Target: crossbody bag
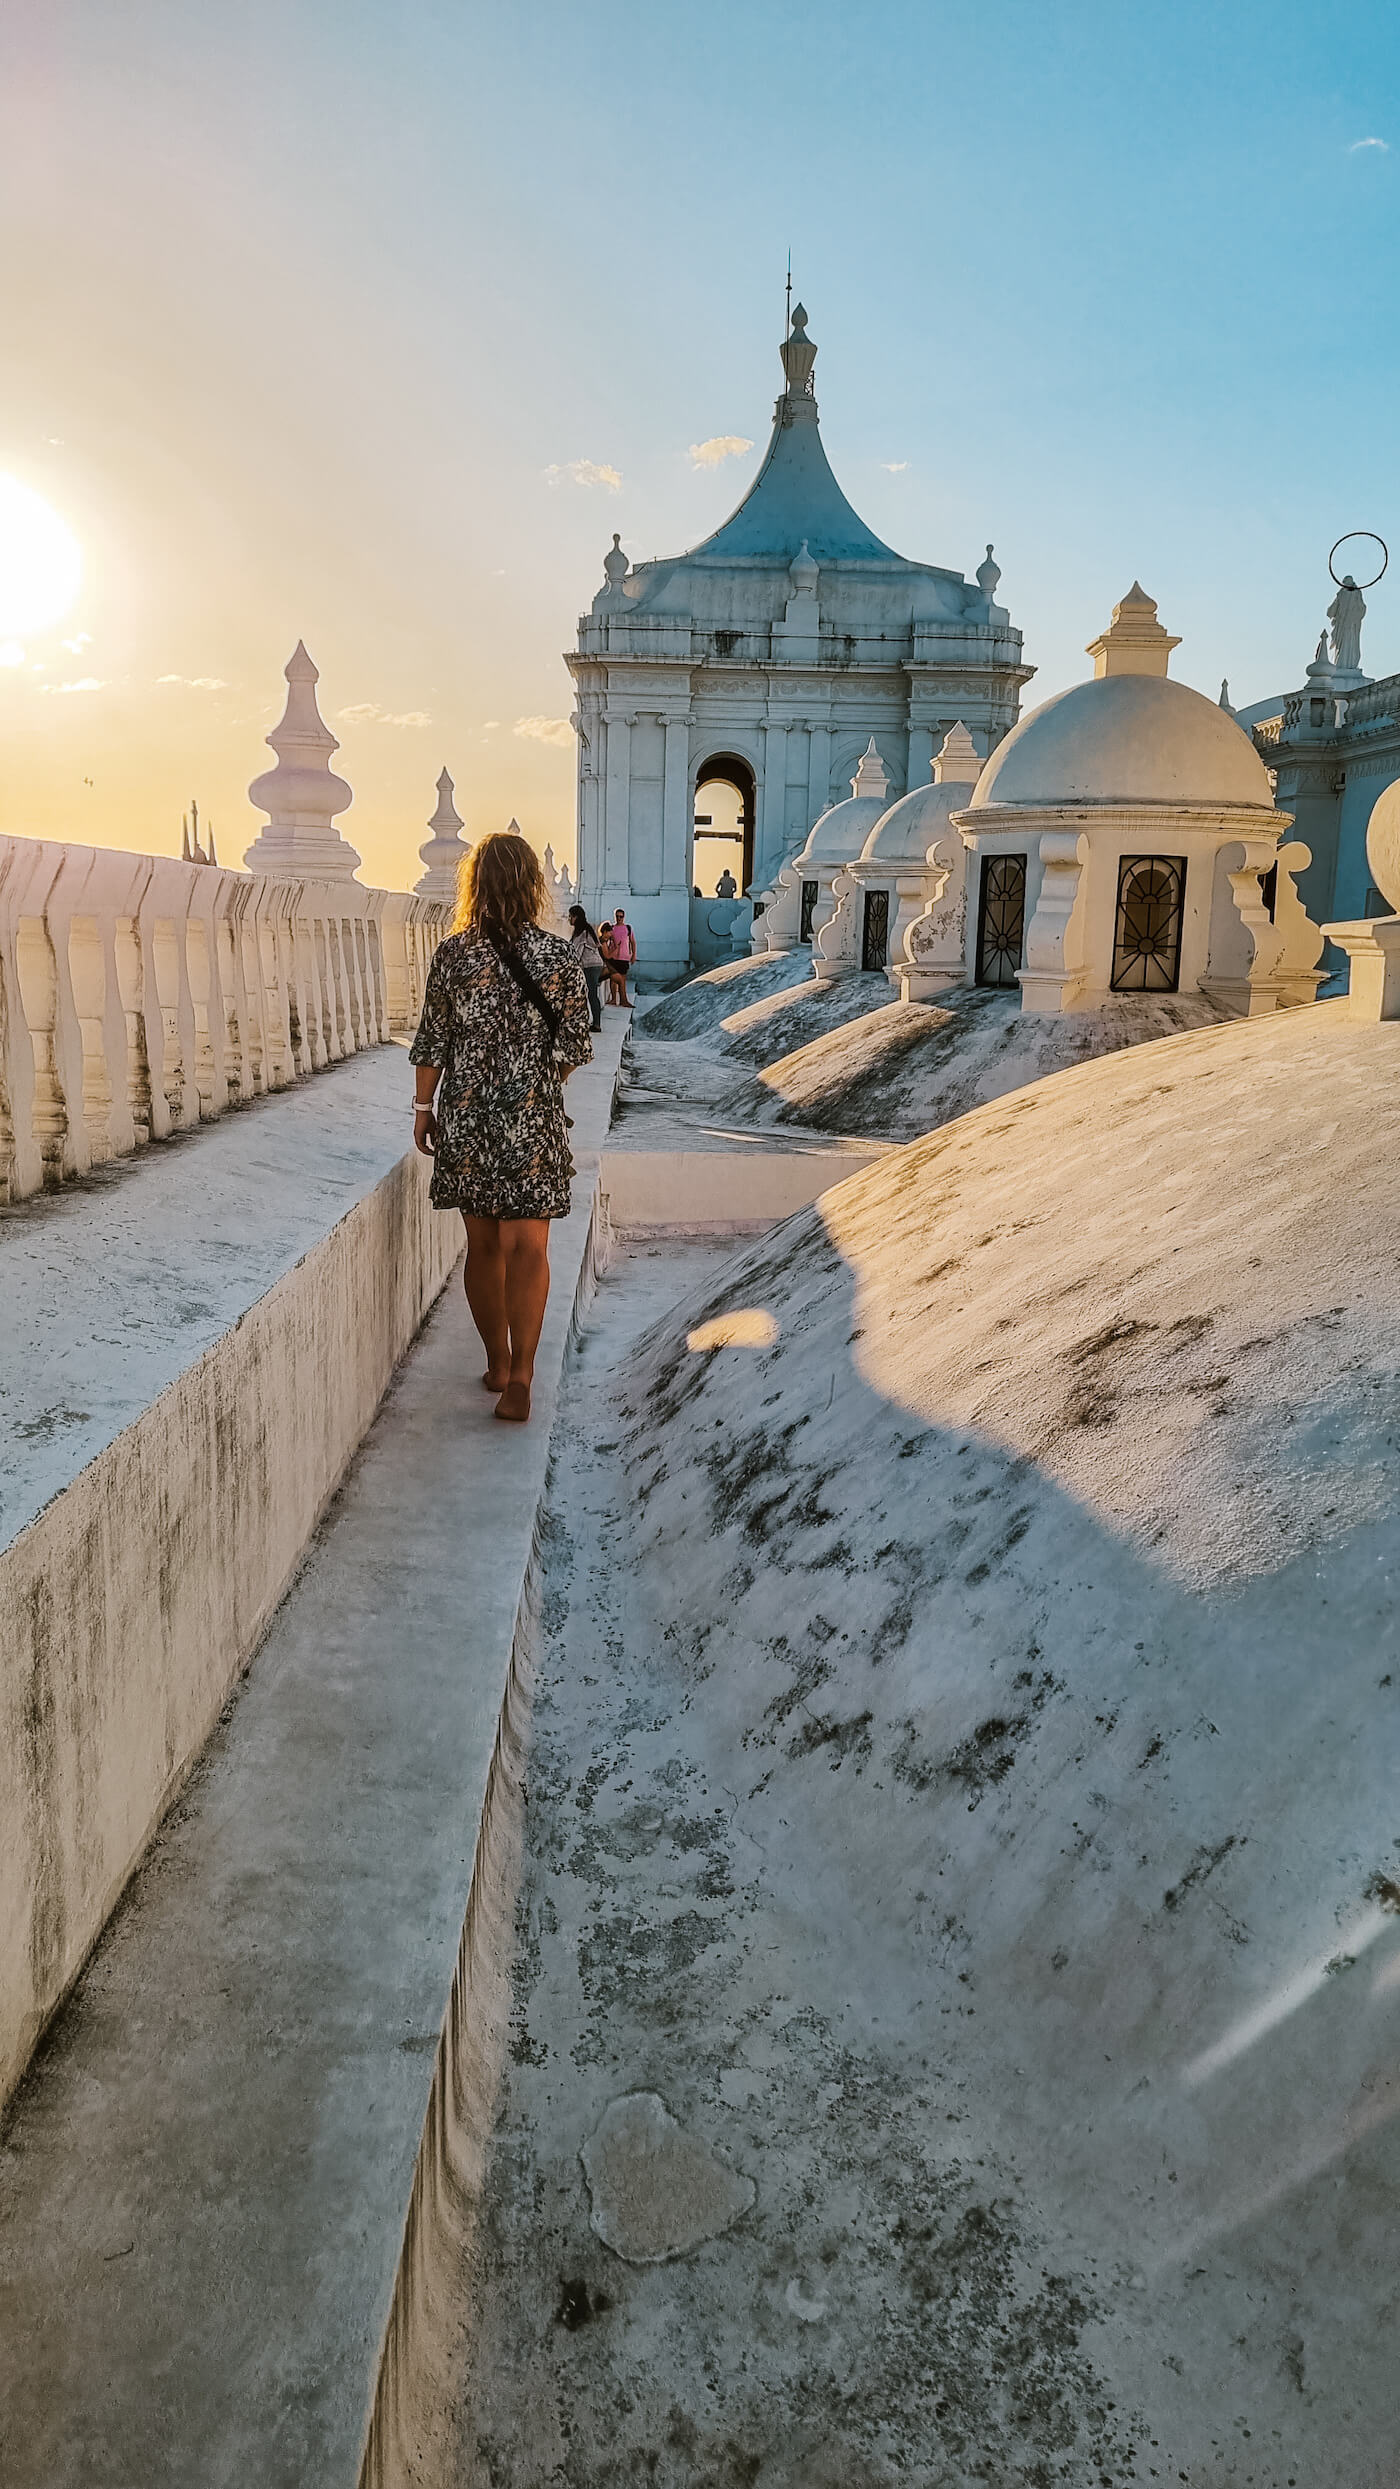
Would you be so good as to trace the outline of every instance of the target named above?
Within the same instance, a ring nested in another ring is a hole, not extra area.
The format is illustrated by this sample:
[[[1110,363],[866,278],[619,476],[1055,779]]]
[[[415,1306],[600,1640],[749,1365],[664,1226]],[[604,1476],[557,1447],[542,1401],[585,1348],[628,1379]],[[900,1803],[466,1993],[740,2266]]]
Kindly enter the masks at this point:
[[[503,949],[488,932],[485,939],[522,993],[534,1007],[544,1024],[552,1047],[557,1042],[561,1018],[539,984],[514,951]]]

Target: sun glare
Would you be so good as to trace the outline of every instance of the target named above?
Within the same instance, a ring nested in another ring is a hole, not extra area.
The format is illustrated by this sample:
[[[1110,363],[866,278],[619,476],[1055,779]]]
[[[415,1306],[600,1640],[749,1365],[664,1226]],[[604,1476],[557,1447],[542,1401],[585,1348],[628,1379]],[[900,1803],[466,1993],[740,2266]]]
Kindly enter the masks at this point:
[[[80,585],[82,563],[79,545],[64,521],[37,493],[13,477],[0,475],[0,637],[33,633],[58,621],[70,609]]]

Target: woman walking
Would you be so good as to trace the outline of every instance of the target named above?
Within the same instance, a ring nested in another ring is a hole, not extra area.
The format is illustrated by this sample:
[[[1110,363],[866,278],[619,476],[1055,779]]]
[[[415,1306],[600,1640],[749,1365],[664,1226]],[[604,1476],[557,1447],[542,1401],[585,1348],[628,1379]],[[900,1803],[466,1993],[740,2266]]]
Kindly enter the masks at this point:
[[[582,968],[588,991],[592,1030],[601,1031],[600,989],[608,969],[597,938],[583,908],[575,903],[568,911],[570,923],[569,947]]]
[[[523,1423],[529,1417],[533,1369],[549,1288],[548,1221],[567,1214],[572,1171],[561,1086],[570,1071],[591,1058],[588,995],[582,968],[566,942],[540,928],[547,895],[535,851],[517,834],[485,836],[461,868],[453,930],[432,958],[421,1019],[409,1056],[416,1069],[415,1146],[435,1161],[430,1192],[434,1207],[461,1211],[467,1232],[465,1288],[471,1315],[486,1349],[485,1387],[497,1395],[496,1418]]]

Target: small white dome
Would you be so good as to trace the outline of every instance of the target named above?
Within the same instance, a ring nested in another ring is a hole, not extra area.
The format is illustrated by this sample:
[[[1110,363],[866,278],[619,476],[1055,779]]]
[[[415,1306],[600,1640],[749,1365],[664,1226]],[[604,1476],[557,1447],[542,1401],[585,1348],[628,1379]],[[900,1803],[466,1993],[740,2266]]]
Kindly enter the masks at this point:
[[[1079,684],[1036,708],[1002,742],[983,771],[967,810],[1009,807],[1039,809],[1078,804],[1158,804],[1175,806],[1272,808],[1273,796],[1266,770],[1247,734],[1214,701],[1163,674],[1121,673]]]
[[[810,832],[805,845],[794,860],[797,867],[821,864],[845,864],[861,852],[865,838],[887,809],[886,796],[882,795],[845,798],[820,816]]]
[[[947,830],[951,814],[968,806],[971,790],[970,781],[922,785],[887,808],[874,823],[860,852],[861,858],[896,865],[923,866],[930,846]]]

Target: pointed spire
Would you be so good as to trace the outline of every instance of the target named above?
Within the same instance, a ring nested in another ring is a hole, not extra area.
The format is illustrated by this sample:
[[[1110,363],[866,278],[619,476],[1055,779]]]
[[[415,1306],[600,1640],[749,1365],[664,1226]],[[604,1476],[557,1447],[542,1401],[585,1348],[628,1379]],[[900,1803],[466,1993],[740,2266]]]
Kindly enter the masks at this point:
[[[183,814],[182,819],[182,860],[188,863],[193,861],[190,843],[189,823],[188,814]]]
[[[1181,641],[1168,633],[1157,619],[1157,605],[1135,579],[1129,593],[1114,607],[1110,627],[1086,648],[1095,661],[1095,680],[1124,674],[1166,676],[1171,652]]]
[[[974,786],[984,764],[970,733],[962,722],[958,721],[947,730],[941,748],[930,763],[934,783]]]
[[[1222,678],[1219,700],[1220,709],[1233,717],[1234,712],[1229,693],[1228,678]]]
[[[218,860],[216,854],[212,821],[207,821],[206,826],[206,831],[208,863],[212,866],[217,866]]]
[[[450,904],[455,903],[460,866],[471,852],[470,844],[461,840],[463,822],[455,807],[453,781],[445,765],[437,782],[437,805],[428,823],[431,836],[418,850],[426,869],[415,889],[415,894]]]
[[[872,734],[851,783],[853,797],[884,797],[888,791],[888,777]]]
[[[282,718],[265,739],[277,756],[277,766],[258,777],[248,789],[251,802],[270,817],[243,859],[252,871],[317,879],[351,879],[361,859],[334,827],[334,817],[354,801],[350,786],[329,768],[330,756],[340,745],[320,716],[316,697],[317,669],[300,639],[284,671],[289,693]]]

